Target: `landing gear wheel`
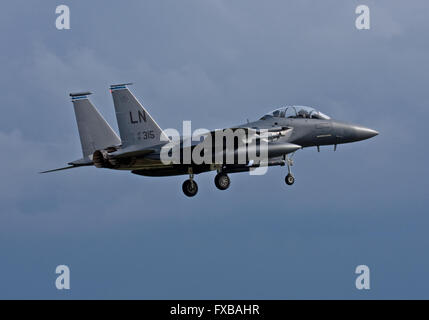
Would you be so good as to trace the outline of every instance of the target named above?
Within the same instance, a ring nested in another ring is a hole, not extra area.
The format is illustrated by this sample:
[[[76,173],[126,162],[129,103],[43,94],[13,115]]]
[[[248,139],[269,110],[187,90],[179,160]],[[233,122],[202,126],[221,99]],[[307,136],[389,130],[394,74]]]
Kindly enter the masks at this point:
[[[285,178],[285,181],[287,185],[293,185],[295,180],[292,174],[288,174]]]
[[[215,177],[215,179],[214,179],[216,187],[221,190],[226,190],[230,185],[230,180],[227,174],[223,173],[218,173]]]
[[[189,197],[192,197],[196,195],[198,191],[198,186],[196,182],[190,179],[183,182],[182,189],[185,195]]]

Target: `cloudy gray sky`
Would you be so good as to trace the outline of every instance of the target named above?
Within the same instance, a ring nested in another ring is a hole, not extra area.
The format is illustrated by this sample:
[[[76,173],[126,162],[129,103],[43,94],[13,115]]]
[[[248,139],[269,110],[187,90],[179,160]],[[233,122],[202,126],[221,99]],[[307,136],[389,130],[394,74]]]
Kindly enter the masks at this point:
[[[37,1],[7,1],[0,12],[2,112],[0,119],[0,298],[416,298],[429,298],[429,241],[427,141],[429,60],[427,1],[354,0],[294,1],[205,0],[157,1]],[[134,81],[133,91],[163,128],[180,128],[182,120],[192,120],[193,127],[218,128],[255,119],[276,107],[288,104],[314,105],[332,117],[375,128],[381,135],[367,141],[341,146],[335,153],[329,148],[303,150],[296,154],[295,185],[288,188],[284,182],[285,168],[272,168],[265,176],[233,175],[231,187],[226,193],[216,190],[211,173],[198,176],[199,194],[190,200],[180,192],[184,177],[148,178],[95,168],[83,168],[45,175],[36,172],[57,167],[82,156],[69,92],[91,89],[93,102],[115,129],[116,124],[109,84]],[[71,269],[71,291],[60,292],[54,287],[56,265],[67,264]],[[354,269],[361,263],[371,268],[371,291],[356,291]],[[55,27],[55,6],[68,3],[71,11],[71,30],[58,31]],[[371,11],[371,30],[359,32],[355,27],[355,7],[366,3]]]

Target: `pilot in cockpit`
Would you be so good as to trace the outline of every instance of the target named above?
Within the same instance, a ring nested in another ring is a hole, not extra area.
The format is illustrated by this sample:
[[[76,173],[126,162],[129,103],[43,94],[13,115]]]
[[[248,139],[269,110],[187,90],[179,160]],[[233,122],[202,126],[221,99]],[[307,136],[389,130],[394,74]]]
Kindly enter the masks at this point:
[[[310,115],[308,111],[304,109],[302,109],[298,111],[297,114],[297,118],[310,118]]]

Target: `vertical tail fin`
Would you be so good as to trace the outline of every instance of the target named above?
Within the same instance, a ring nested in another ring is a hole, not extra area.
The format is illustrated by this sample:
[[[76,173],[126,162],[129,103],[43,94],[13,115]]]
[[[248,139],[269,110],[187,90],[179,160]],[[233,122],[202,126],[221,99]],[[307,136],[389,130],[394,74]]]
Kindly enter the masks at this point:
[[[118,125],[123,147],[134,145],[138,145],[145,148],[161,144],[166,141],[169,141],[168,138],[159,126],[126,86],[130,84],[120,84],[118,85],[113,85],[110,87],[113,99]]]
[[[88,159],[88,156],[93,154],[94,151],[107,148],[107,147],[120,145],[122,141],[87,97],[92,93],[89,92],[84,92],[82,93],[72,93],[70,94],[74,108],[81,143],[82,147],[83,157]]]

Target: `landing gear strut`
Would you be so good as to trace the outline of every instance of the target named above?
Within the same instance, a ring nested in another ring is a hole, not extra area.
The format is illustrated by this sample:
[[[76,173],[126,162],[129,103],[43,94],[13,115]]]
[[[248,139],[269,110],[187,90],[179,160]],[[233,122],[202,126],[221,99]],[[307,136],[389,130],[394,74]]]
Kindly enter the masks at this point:
[[[198,187],[197,183],[193,180],[193,173],[192,168],[189,168],[188,170],[189,176],[190,178],[183,183],[182,188],[183,191],[186,196],[191,197],[195,196],[196,195],[198,191]]]
[[[285,178],[285,181],[287,185],[293,185],[295,181],[295,179],[291,171],[291,166],[293,166],[293,162],[292,157],[294,153],[293,152],[290,158],[288,155],[285,155],[285,160],[287,165],[288,171],[288,173]]]
[[[226,190],[230,185],[230,179],[226,173],[220,172],[215,176],[215,179],[214,179],[216,187],[221,190]]]

